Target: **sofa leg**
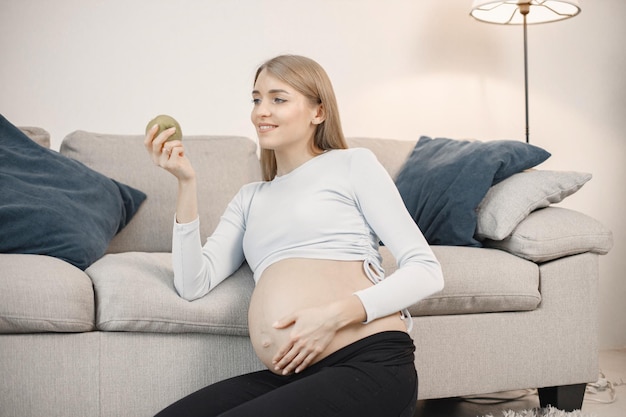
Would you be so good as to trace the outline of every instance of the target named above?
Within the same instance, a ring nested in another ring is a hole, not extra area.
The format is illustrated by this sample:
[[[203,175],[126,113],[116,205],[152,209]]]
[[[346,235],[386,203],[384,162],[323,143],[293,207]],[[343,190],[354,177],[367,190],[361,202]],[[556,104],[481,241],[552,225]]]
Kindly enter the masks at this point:
[[[541,407],[544,408],[550,405],[558,409],[569,412],[581,409],[584,397],[586,387],[586,383],[579,384],[540,388],[538,389],[538,393]]]

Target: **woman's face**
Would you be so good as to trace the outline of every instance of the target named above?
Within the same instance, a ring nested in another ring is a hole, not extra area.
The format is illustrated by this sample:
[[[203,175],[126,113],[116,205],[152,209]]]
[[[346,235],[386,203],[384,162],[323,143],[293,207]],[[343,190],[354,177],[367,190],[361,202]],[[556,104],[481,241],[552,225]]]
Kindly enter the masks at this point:
[[[253,108],[251,114],[251,120],[256,129],[261,148],[280,152],[292,149],[304,149],[314,137],[316,127],[321,121],[319,115],[320,105],[314,105],[302,94],[289,85],[279,80],[263,69],[256,80],[252,94],[253,100]]]

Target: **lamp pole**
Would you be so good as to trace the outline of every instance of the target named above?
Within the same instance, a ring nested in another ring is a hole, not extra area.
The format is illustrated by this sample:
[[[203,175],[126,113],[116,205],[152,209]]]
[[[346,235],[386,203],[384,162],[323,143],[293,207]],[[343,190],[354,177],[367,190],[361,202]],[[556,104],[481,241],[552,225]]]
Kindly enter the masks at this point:
[[[528,70],[527,47],[527,16],[530,10],[530,3],[524,2],[519,2],[519,10],[523,17],[523,27],[524,69],[525,95],[525,133],[526,143],[529,143],[529,110],[528,87]]]

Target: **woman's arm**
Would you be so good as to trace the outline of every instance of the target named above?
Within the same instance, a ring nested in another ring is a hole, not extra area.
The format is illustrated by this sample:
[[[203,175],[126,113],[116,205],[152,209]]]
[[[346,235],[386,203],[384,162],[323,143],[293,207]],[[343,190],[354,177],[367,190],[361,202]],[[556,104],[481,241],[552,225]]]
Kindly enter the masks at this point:
[[[242,263],[244,258],[242,244],[244,225],[241,207],[242,196],[241,192],[231,202],[216,229],[203,247],[201,243],[199,222],[196,174],[186,154],[182,141],[166,141],[174,132],[176,128],[169,128],[154,138],[158,126],[154,126],[147,132],[144,144],[154,163],[174,175],[178,181],[178,193],[172,243],[172,260],[174,272],[174,285],[179,295],[186,300],[193,300],[201,297],[234,272]]]
[[[367,322],[397,312],[441,290],[444,284],[442,271],[439,263],[423,235],[407,210],[393,181],[371,151],[359,148],[354,154],[352,160],[351,174],[358,202],[367,222],[397,260],[398,269],[376,285],[355,293],[361,300],[367,313]]]
[[[213,233],[202,247],[200,233],[200,222],[197,217],[191,222],[182,224],[175,221],[173,232],[172,259],[174,273],[174,285],[179,295],[183,298],[190,301],[202,297],[239,268],[244,260],[243,247],[242,242],[245,229],[241,212],[242,191],[240,191],[230,203]]]

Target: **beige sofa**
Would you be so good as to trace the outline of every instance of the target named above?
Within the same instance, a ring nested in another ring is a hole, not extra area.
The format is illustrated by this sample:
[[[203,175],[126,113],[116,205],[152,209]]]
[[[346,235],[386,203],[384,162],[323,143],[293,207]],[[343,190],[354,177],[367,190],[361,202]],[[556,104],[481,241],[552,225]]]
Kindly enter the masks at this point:
[[[173,288],[170,249],[176,186],[174,178],[154,166],[144,151],[141,136],[106,135],[77,131],[64,138],[61,153],[117,180],[144,191],[148,197],[133,220],[112,240],[107,254],[84,271],[58,259],[39,255],[0,254],[0,417],[57,416],[149,416],[180,397],[217,380],[261,368],[247,337],[247,306],[253,287],[252,275],[246,264],[207,296],[191,303],[180,299]],[[549,207],[534,211],[516,227],[514,234],[500,241],[488,241],[484,248],[443,246],[432,247],[442,264],[446,283],[444,291],[413,306],[412,314],[420,399],[460,396],[539,387],[542,401],[566,409],[580,406],[586,383],[598,379],[597,313],[598,257],[612,247],[611,233],[596,221],[580,213],[557,207]],[[188,152],[199,174],[202,229],[205,236],[213,229],[228,201],[242,184],[261,178],[254,141],[241,137],[185,137]],[[416,142],[360,138],[350,138],[350,145],[371,148],[394,177]],[[393,271],[396,263],[382,246],[386,270]]]

